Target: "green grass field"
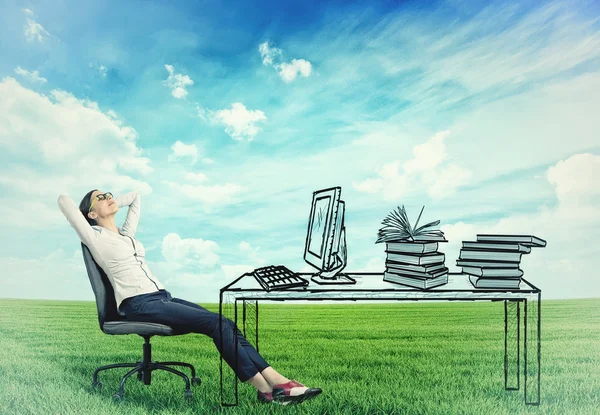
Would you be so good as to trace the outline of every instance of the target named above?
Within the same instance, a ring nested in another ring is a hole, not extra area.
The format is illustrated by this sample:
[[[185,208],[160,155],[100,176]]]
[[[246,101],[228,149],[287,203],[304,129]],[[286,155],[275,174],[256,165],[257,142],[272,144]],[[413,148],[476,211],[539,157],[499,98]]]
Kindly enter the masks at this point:
[[[109,336],[99,330],[94,302],[80,302],[0,299],[0,414],[189,414],[226,413],[387,414],[503,414],[526,413],[553,414],[600,414],[600,299],[584,300],[542,301],[542,344],[541,405],[537,408],[523,403],[522,376],[520,391],[504,391],[504,318],[502,302],[404,303],[313,305],[260,304],[260,354],[283,375],[324,390],[320,396],[296,406],[284,406],[257,403],[255,389],[249,384],[239,384],[239,406],[221,408],[219,391],[219,354],[211,338],[198,334],[170,337],[152,337],[153,361],[179,360],[194,364],[202,380],[202,385],[193,387],[194,397],[188,404],[183,397],[184,382],[177,376],[164,372],[153,372],[152,384],[147,386],[133,376],[126,382],[124,402],[113,402],[111,395],[117,391],[120,378],[128,369],[117,369],[101,372],[102,390],[95,393],[91,387],[92,372],[99,366],[120,362],[135,362],[141,358],[143,338],[135,335]],[[218,313],[218,304],[201,304],[208,309]]]

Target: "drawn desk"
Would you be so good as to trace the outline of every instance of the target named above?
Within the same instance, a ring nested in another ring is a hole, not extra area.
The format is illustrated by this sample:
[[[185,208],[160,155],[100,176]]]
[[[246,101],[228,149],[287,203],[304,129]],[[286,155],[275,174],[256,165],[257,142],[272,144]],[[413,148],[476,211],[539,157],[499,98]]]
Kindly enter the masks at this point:
[[[382,273],[348,273],[349,277],[356,279],[356,284],[348,285],[319,285],[310,280],[311,273],[298,273],[304,278],[310,281],[310,286],[271,292],[264,291],[252,274],[246,273],[220,290],[219,310],[220,316],[220,332],[222,337],[222,317],[230,318],[250,343],[259,351],[258,321],[259,301],[377,301],[421,301],[425,300],[448,301],[504,301],[504,384],[506,390],[519,390],[521,385],[520,379],[521,335],[521,308],[523,308],[523,386],[525,403],[529,405],[540,405],[541,327],[541,291],[523,278],[519,289],[475,289],[469,281],[467,275],[459,273],[450,273],[447,284],[426,290],[422,290],[384,281]],[[234,372],[221,357],[220,380],[221,406],[238,406],[238,379]],[[226,393],[234,389],[235,402],[225,403],[223,382],[224,372],[233,378],[227,384]],[[238,324],[238,301],[242,306],[242,325]]]

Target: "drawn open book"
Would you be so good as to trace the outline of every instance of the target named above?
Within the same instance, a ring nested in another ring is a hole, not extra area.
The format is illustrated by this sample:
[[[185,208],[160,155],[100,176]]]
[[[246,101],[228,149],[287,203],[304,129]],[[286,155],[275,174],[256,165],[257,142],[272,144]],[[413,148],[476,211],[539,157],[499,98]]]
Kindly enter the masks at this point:
[[[398,206],[396,211],[392,211],[382,222],[383,226],[378,232],[378,237],[375,243],[388,242],[398,242],[402,241],[413,242],[433,242],[437,241],[442,242],[447,242],[442,231],[438,229],[428,229],[439,224],[439,220],[425,224],[418,228],[417,226],[424,209],[423,207],[413,228],[409,221],[404,206],[400,207]]]

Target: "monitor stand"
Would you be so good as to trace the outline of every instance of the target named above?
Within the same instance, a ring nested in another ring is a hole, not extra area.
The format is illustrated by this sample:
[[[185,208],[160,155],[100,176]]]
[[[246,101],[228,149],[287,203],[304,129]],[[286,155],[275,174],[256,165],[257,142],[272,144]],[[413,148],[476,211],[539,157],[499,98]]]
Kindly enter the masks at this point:
[[[311,280],[317,284],[326,285],[356,284],[356,280],[341,272],[346,267],[347,259],[345,228],[342,228],[341,233],[339,251],[335,253],[335,265],[327,271],[321,271],[312,275]]]
[[[327,284],[337,285],[340,284],[356,284],[356,280],[350,277],[346,274],[339,273],[335,276],[330,278],[326,278],[318,274],[314,274],[311,278],[311,280],[318,284],[326,285]]]

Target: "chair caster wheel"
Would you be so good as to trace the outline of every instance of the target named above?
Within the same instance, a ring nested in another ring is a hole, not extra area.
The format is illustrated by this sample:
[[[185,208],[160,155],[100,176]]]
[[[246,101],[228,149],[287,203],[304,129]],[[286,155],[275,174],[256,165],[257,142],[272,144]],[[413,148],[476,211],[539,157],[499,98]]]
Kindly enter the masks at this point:
[[[113,400],[116,402],[122,402],[124,398],[122,393],[116,393],[112,395]]]
[[[200,385],[201,383],[201,379],[197,377],[193,377],[191,380],[193,385]]]
[[[102,383],[99,381],[94,382],[93,380],[92,384],[92,388],[95,389],[97,388],[97,390],[101,390],[102,388]]]
[[[184,398],[188,399],[186,400],[191,400],[191,399],[193,396],[193,392],[190,390],[185,390],[184,393]]]

